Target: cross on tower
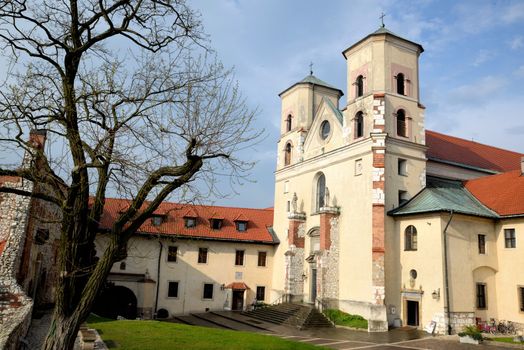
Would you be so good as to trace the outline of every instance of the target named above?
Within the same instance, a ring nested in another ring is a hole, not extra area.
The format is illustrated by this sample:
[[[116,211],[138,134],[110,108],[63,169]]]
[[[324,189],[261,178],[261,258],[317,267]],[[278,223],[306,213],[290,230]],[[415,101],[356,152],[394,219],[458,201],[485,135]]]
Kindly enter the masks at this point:
[[[310,68],[310,75],[313,75],[313,71],[312,66],[313,68],[313,62],[310,62],[309,66]]]
[[[379,17],[381,20],[381,26],[384,27],[385,27],[384,21],[384,17],[387,16],[383,13],[385,12],[382,12],[380,17]]]

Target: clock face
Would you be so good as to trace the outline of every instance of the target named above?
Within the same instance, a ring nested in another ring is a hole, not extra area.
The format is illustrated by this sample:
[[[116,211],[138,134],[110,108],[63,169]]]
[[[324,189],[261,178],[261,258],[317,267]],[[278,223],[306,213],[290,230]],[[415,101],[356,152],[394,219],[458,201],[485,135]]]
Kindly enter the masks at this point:
[[[326,120],[322,122],[320,129],[320,135],[323,140],[324,140],[329,136],[330,132],[330,125],[328,121]]]

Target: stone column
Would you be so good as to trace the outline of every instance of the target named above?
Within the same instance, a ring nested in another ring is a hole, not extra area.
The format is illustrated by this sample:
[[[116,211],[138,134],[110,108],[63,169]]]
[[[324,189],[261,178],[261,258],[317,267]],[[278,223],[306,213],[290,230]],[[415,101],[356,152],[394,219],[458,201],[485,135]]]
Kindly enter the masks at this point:
[[[322,251],[330,249],[331,243],[331,220],[339,215],[337,207],[321,207],[320,210],[320,250]]]
[[[376,307],[368,325],[368,331],[387,331],[387,322],[386,309],[384,305],[385,295],[385,261],[384,257],[385,251],[385,194],[384,190],[385,186],[385,145],[387,134],[379,131],[384,128],[379,128],[380,125],[376,125],[378,130],[370,135],[373,143],[372,148],[373,159],[372,178],[372,280],[372,299]],[[378,119],[375,115],[375,125]]]
[[[285,253],[287,261],[286,272],[286,288],[291,297],[291,301],[295,301],[302,302],[304,290],[304,283],[302,275],[304,272],[304,248],[305,234],[304,230],[306,217],[306,214],[302,212],[292,212],[288,214],[289,223],[288,238],[289,250]]]
[[[289,223],[288,238],[288,243],[290,246],[293,245],[297,248],[304,248],[304,233],[299,231],[301,225],[305,222],[306,218],[305,213],[299,212],[292,212],[288,214]]]

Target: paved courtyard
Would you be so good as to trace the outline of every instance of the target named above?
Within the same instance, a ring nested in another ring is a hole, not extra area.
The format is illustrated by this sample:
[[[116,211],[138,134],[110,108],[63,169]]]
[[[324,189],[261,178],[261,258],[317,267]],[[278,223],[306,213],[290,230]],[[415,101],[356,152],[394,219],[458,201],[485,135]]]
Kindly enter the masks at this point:
[[[486,350],[506,349],[517,348],[524,349],[524,346],[504,344],[489,342],[485,342],[480,345],[460,344],[457,336],[443,337],[428,337],[417,339],[395,342],[391,342],[383,341],[382,337],[370,337],[372,341],[348,340],[328,338],[324,338],[300,336],[275,335],[282,338],[316,345],[331,349],[343,350],[344,349],[367,349],[371,350],[378,349],[394,350],[405,349],[415,349],[452,350],[458,349],[471,350],[477,350],[481,349]]]
[[[223,311],[223,312],[195,314],[202,320],[206,319],[214,322],[215,327],[222,324],[218,315],[230,321],[235,321],[240,324],[249,325],[258,327],[258,332],[291,340],[308,343],[331,349],[341,350],[346,349],[390,349],[394,350],[405,349],[425,349],[444,350],[465,349],[477,350],[482,349],[486,350],[507,349],[524,349],[524,345],[513,345],[486,341],[481,345],[460,344],[457,336],[432,336],[422,331],[407,327],[379,333],[371,333],[343,328],[325,328],[301,330],[288,326],[278,325],[251,318],[236,312]],[[227,329],[246,330],[241,327],[234,327],[234,322],[227,322]]]

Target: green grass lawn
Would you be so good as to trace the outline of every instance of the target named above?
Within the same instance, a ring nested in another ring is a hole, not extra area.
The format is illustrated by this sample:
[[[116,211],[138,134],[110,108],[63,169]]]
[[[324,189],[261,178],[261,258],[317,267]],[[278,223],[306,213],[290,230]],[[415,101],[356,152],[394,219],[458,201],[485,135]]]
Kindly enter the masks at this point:
[[[118,321],[92,316],[88,320],[89,327],[97,330],[104,341],[110,349],[124,349],[128,350],[139,349],[144,350],[151,349],[155,350],[172,349],[272,349],[295,349],[299,350],[316,349],[322,349],[313,345],[285,340],[280,338],[253,333],[223,330],[157,321],[142,321],[126,320]]]
[[[368,329],[368,323],[366,319],[359,315],[352,315],[336,309],[326,309],[325,313],[336,325],[340,325],[355,328]]]
[[[487,338],[487,340],[491,340],[494,341],[507,343],[516,344],[522,345],[524,348],[524,343],[520,342],[514,342],[513,339],[515,337],[494,337],[490,338]]]

